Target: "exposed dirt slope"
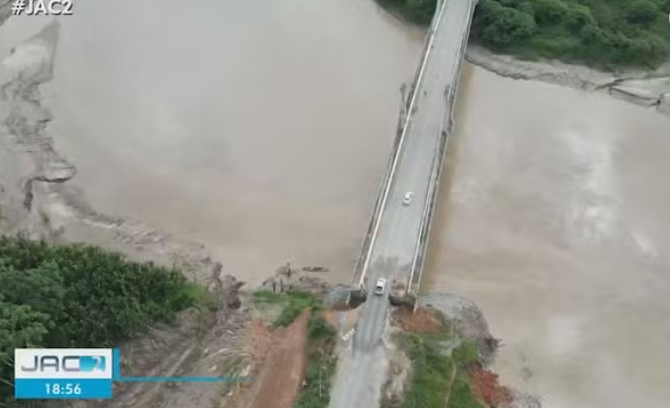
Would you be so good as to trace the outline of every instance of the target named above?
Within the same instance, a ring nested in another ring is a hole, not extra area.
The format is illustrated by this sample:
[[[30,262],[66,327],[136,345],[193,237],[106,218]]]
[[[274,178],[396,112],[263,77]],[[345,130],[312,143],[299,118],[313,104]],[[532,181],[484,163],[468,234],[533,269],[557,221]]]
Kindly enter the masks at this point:
[[[305,312],[292,324],[286,328],[279,329],[276,334],[274,344],[265,359],[251,393],[244,399],[239,402],[236,408],[291,408],[304,377],[307,364],[306,348],[307,344],[307,326],[310,316],[310,312]]]
[[[217,301],[219,308],[217,312],[191,310],[181,315],[175,324],[156,328],[145,338],[129,343],[121,348],[123,376],[181,377],[188,376],[243,376],[253,362],[244,353],[244,332],[250,320],[251,309],[246,305],[236,310],[228,306],[238,304],[236,291],[240,285],[232,276],[226,276],[213,285],[214,294],[219,295]],[[115,385],[114,400],[85,403],[85,408],[184,408],[208,408],[221,403],[233,384],[221,382],[183,382],[177,383],[155,382],[130,382]]]

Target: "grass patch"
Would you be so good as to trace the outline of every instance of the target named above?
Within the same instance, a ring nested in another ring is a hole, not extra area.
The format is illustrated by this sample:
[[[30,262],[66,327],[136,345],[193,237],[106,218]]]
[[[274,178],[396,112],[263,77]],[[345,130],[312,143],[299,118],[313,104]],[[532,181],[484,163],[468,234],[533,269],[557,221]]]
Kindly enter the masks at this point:
[[[260,290],[253,293],[254,302],[258,304],[276,304],[284,302],[287,298],[284,293],[278,293],[267,290]]]
[[[213,312],[217,311],[219,307],[215,294],[208,292],[206,288],[203,286],[191,283],[187,283],[183,290],[184,295],[188,300],[189,303],[201,310]]]
[[[446,397],[449,390],[447,386],[454,362],[451,357],[444,354],[435,338],[430,338],[424,335],[410,333],[405,336],[403,344],[413,365],[413,376],[411,384],[404,397],[401,408],[444,408]]]
[[[478,399],[472,390],[468,373],[465,371],[459,370],[457,373],[456,378],[452,386],[447,408],[484,408],[484,406]]]
[[[311,293],[298,290],[292,290],[282,293],[277,293],[265,290],[254,292],[254,302],[261,307],[269,305],[279,305],[283,307],[281,313],[272,324],[277,327],[284,327],[288,326],[296,320],[302,312],[308,309],[316,311],[322,310],[321,302]]]
[[[445,350],[445,343],[453,340],[450,335],[450,323],[444,315],[438,315],[439,319],[443,324],[443,331],[439,333],[402,333],[399,337],[400,346],[404,349],[413,365],[413,374],[411,382],[401,402],[395,405],[385,404],[390,408],[446,408],[484,408],[472,391],[469,380],[468,368],[479,360],[478,352],[475,344],[467,340],[463,341],[448,354]],[[456,369],[456,376],[452,383],[452,375]]]
[[[453,350],[451,359],[456,366],[457,373],[455,380],[452,386],[447,408],[484,408],[472,390],[468,370],[471,365],[478,362],[479,356],[475,344],[468,340],[464,340],[458,347]]]
[[[298,395],[292,408],[326,408],[330,401],[330,395],[332,379],[336,371],[337,358],[333,355],[333,351],[336,341],[336,331],[323,318],[320,313],[313,313],[308,324],[308,364],[305,379],[306,385]]]

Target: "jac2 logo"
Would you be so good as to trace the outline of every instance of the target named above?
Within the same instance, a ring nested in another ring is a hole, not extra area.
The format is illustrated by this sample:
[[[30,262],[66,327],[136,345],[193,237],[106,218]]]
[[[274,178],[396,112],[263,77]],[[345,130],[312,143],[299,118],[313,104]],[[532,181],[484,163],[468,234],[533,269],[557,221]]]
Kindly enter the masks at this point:
[[[23,372],[90,372],[99,371],[104,372],[106,368],[106,360],[105,356],[90,356],[68,355],[61,356],[53,355],[35,355],[30,366],[23,365],[20,367]]]

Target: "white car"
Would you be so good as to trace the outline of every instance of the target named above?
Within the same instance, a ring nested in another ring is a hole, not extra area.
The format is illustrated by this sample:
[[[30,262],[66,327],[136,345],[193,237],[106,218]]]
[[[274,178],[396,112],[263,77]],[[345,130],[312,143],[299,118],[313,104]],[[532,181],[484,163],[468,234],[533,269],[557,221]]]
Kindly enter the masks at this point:
[[[403,205],[406,206],[408,206],[411,202],[413,197],[413,193],[411,192],[407,192],[404,197],[403,201]]]
[[[385,293],[387,280],[383,278],[379,278],[376,283],[374,293],[377,295],[382,295]]]

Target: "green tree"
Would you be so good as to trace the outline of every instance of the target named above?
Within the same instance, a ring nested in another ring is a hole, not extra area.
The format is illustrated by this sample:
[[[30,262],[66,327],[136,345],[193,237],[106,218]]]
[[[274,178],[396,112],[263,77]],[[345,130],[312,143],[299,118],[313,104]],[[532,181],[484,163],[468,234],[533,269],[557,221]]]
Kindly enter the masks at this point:
[[[482,40],[487,43],[496,46],[508,46],[514,43],[521,42],[531,37],[538,27],[531,16],[511,8],[503,7],[497,14],[493,22],[484,28],[480,35]]]
[[[534,0],[533,2],[534,18],[538,25],[552,25],[560,23],[565,17],[569,9],[562,0]]]
[[[14,374],[13,357],[15,348],[40,347],[44,346],[44,339],[48,332],[49,316],[33,310],[29,305],[17,305],[6,301],[0,294],[0,405],[9,403],[13,401],[13,388]]]
[[[65,290],[63,286],[63,278],[56,264],[52,262],[46,262],[42,266],[25,270],[20,270],[10,266],[5,268],[0,265],[0,292],[7,302],[30,306],[33,310],[50,315],[59,316],[62,312],[65,299]]]
[[[647,27],[656,21],[660,13],[657,4],[648,0],[637,0],[630,4],[626,13],[626,19],[629,23]]]
[[[569,8],[566,14],[564,19],[567,26],[574,31],[580,32],[584,27],[589,26],[595,27],[597,23],[596,22],[589,8],[582,5],[576,4]]]

